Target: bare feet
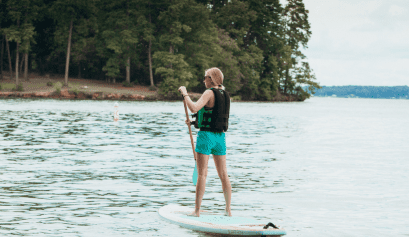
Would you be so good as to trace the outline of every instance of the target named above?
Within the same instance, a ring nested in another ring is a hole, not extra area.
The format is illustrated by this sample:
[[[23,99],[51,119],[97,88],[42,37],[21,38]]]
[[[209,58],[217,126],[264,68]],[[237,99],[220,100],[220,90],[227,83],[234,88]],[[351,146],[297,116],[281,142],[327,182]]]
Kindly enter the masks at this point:
[[[187,215],[189,216],[200,217],[200,212],[202,211],[194,211],[191,213]],[[231,217],[232,216],[231,211],[232,210],[225,210],[225,211],[224,215],[227,216]]]
[[[223,215],[228,216],[232,217],[230,216],[232,216],[231,211],[232,210],[225,210],[225,214]]]
[[[187,215],[189,216],[200,217],[200,213],[195,211],[194,211],[190,214]]]

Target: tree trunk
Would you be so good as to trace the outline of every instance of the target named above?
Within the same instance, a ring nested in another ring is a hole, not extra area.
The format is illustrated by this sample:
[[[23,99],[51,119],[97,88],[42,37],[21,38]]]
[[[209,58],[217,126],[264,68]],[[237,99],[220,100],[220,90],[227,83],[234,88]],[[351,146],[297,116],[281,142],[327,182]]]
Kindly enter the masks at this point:
[[[130,81],[130,58],[129,56],[127,60],[126,71],[126,81],[129,85]],[[127,20],[129,20],[129,1],[127,0]],[[129,47],[128,45],[127,50],[129,53]],[[127,25],[127,29],[129,29],[129,25]]]
[[[28,74],[28,53],[25,53],[25,66],[24,75],[24,79],[25,81],[29,81]]]
[[[81,79],[81,62],[79,62],[78,65],[78,71],[79,69],[78,74],[78,79]]]
[[[19,73],[20,75],[23,74],[23,70],[24,56],[25,56],[23,53],[22,55],[19,66]]]
[[[4,48],[4,37],[2,37],[1,51],[1,55],[0,68],[1,68],[0,71],[1,69],[0,73],[1,75],[0,79],[3,79],[3,64]]]
[[[289,68],[287,65],[286,70],[285,80],[284,89],[284,94],[288,93],[287,92],[289,81]]]
[[[150,78],[150,82],[152,87],[154,86],[153,76],[152,67],[152,63],[151,48],[152,43],[151,42],[151,38],[149,41],[148,55],[149,67]]]
[[[19,64],[19,43],[20,42],[16,41],[17,44],[16,49],[16,63],[15,67],[16,73],[16,88],[18,87],[19,81],[19,66],[18,68]],[[18,18],[17,23],[18,28],[20,27],[19,24],[19,20]]]
[[[15,67],[16,73],[16,89],[19,83],[19,51],[18,53],[19,49],[19,44],[17,41],[16,56],[16,63]]]
[[[126,82],[129,83],[130,83],[130,58],[129,56],[127,60],[126,71]]]
[[[6,41],[6,45],[8,53],[9,64],[10,78],[11,80],[13,77],[12,73],[13,73],[12,69],[12,65],[10,51],[9,45],[7,37],[7,34],[5,37]]]
[[[71,42],[72,33],[73,23],[73,18],[70,23],[69,36],[68,41],[67,54],[66,61],[65,78],[65,82],[64,86],[68,87],[68,78],[69,62],[70,58]]]
[[[152,87],[154,87],[153,75],[152,66],[152,57],[151,53],[152,47],[152,41],[150,37],[149,41],[148,56],[149,65],[150,81]],[[150,1],[149,4],[149,21],[150,25],[152,23],[151,19],[150,6]]]
[[[24,71],[24,81],[28,81],[27,75],[28,71],[28,54],[29,46],[29,42],[28,40],[26,44],[27,48],[26,49],[27,51],[22,54],[22,59],[20,69],[20,73],[23,74],[23,59],[24,61],[25,68]],[[27,13],[26,11],[25,18],[25,23],[27,23]]]

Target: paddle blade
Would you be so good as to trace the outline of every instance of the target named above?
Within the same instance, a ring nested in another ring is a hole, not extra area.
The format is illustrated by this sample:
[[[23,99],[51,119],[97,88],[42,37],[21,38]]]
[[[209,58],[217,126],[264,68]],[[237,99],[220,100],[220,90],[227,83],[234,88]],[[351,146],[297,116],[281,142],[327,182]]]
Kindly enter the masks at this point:
[[[197,168],[197,163],[195,160],[195,166],[192,178],[193,184],[196,185],[198,177]]]

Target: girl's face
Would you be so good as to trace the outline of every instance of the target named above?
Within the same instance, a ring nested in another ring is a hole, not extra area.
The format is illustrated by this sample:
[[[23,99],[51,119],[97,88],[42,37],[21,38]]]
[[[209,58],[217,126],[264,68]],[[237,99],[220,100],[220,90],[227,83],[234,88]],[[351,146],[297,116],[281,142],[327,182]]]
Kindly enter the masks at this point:
[[[204,79],[205,87],[207,88],[211,88],[212,84],[212,81],[210,76],[206,75],[205,75]]]

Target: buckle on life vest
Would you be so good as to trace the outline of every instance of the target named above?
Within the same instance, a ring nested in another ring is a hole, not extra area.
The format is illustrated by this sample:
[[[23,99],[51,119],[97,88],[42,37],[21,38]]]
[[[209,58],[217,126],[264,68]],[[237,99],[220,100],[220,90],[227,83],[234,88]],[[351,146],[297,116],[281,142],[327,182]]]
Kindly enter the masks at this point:
[[[193,118],[197,118],[195,120],[191,121],[191,123],[189,124],[194,125],[194,127],[198,129],[199,128],[198,125],[198,113],[195,113],[191,115],[193,120]]]

